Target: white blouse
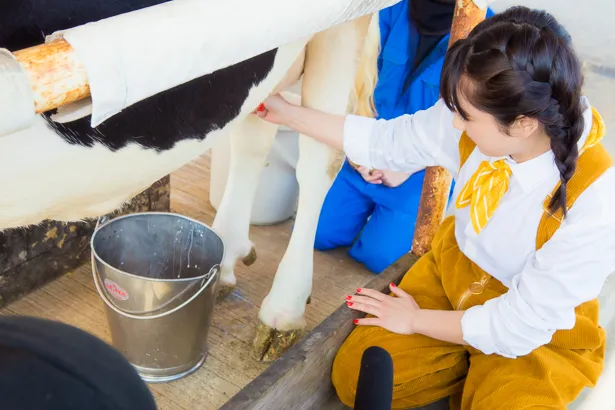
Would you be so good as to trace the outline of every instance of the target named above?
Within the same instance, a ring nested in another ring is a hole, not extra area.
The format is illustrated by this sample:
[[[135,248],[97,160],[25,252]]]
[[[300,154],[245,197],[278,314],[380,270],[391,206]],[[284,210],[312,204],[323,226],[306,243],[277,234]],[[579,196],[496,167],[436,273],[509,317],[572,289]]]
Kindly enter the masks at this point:
[[[610,207],[615,205],[615,168],[610,168],[579,197],[556,233],[540,250],[536,250],[537,229],[543,213],[543,203],[560,179],[552,151],[548,152],[534,159],[521,163],[506,159],[512,170],[509,187],[492,217],[480,234],[476,234],[472,226],[468,207],[455,210],[455,235],[461,251],[486,272],[503,283],[510,290],[504,295],[468,309],[462,319],[463,338],[466,342],[486,354],[497,354],[511,358],[527,354],[550,341],[556,330],[573,328],[575,324],[575,307],[598,296],[607,276],[615,270],[615,211]],[[485,156],[476,148],[461,169],[458,147],[461,132],[452,126],[453,114],[441,100],[429,109],[387,121],[355,116],[347,116],[344,133],[344,149],[349,159],[358,164],[371,168],[410,172],[416,172],[428,166],[443,166],[452,173],[456,181],[454,199],[482,161],[500,159]],[[592,125],[591,107],[584,96],[587,108],[584,113],[585,127],[579,146],[586,140]]]

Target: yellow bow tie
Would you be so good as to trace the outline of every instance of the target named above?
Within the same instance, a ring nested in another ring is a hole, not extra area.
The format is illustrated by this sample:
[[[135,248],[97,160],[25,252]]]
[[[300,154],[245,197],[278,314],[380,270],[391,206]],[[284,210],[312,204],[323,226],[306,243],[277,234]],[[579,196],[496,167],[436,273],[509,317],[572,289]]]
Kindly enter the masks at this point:
[[[470,205],[470,214],[473,227],[476,233],[480,233],[492,216],[501,199],[508,189],[509,179],[512,174],[510,166],[502,159],[491,163],[487,161],[482,162],[477,170],[471,178],[465,185],[459,195],[456,202],[457,208],[463,208]]]

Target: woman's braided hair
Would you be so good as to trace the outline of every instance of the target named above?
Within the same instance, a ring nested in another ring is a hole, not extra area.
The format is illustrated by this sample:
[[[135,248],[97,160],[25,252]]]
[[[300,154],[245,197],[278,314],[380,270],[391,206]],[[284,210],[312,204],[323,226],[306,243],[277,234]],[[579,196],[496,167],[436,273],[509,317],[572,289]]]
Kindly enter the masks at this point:
[[[474,107],[495,117],[503,128],[507,128],[521,116],[538,119],[550,139],[550,143],[560,175],[561,185],[551,200],[550,208],[553,213],[560,207],[566,216],[566,185],[574,173],[578,155],[577,144],[584,130],[582,95],[583,76],[580,62],[572,48],[570,34],[548,13],[523,7],[513,7],[478,24],[467,38],[458,41],[450,48],[443,66],[441,82],[441,95],[447,106],[467,119],[459,104],[459,86],[462,76],[470,80],[474,91],[463,95]]]

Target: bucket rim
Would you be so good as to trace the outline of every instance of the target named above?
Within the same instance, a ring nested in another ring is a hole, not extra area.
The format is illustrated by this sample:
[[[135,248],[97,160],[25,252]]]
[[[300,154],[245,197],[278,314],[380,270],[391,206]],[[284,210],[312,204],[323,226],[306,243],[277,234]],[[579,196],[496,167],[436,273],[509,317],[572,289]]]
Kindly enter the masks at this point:
[[[222,236],[214,229],[205,223],[181,214],[173,212],[146,211],[144,212],[137,212],[124,215],[111,219],[103,223],[99,223],[104,217],[98,218],[96,226],[90,240],[90,249],[93,257],[102,264],[120,273],[136,279],[152,281],[153,282],[188,282],[201,280],[212,274],[212,271],[222,266],[225,257],[226,247]],[[196,277],[186,278],[171,278],[167,279],[153,278],[149,278],[133,274],[117,268],[111,265],[101,258],[96,251],[94,245],[94,240],[98,232],[102,227],[119,220],[141,215],[154,215],[175,216],[193,222],[202,226],[214,233],[222,243],[222,254],[221,261],[213,266],[204,274]]]
[[[166,312],[150,314],[144,314],[138,315],[127,312],[116,306],[111,302],[102,289],[101,285],[99,282],[101,279],[94,261],[94,255],[91,253],[93,279],[97,292],[109,309],[125,317],[138,320],[152,320],[161,318],[172,314],[182,309],[202,294],[208,288],[213,279],[215,287],[220,273],[220,265],[217,265],[212,268],[211,274],[205,283],[200,286],[199,290],[192,295],[188,300]]]

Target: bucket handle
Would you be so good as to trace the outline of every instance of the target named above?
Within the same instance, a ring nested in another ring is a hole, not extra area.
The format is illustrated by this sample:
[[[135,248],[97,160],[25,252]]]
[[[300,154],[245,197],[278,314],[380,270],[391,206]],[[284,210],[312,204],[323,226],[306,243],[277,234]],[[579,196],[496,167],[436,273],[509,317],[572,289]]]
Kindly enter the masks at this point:
[[[107,216],[109,215],[103,215],[97,219],[94,231],[96,231],[106,224],[108,221],[109,223],[111,219]]]
[[[212,273],[207,281],[195,294],[182,304],[166,312],[154,315],[136,315],[125,312],[116,307],[108,298],[103,291],[99,282],[99,277],[93,255],[91,256],[93,278],[96,288],[99,294],[107,306],[120,315],[133,319],[157,319],[171,314],[181,309],[190,303],[200,295],[218,275],[220,269],[219,265],[215,265],[211,270]]]

